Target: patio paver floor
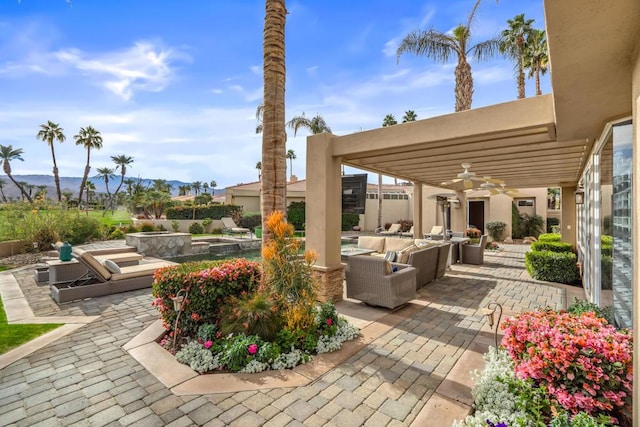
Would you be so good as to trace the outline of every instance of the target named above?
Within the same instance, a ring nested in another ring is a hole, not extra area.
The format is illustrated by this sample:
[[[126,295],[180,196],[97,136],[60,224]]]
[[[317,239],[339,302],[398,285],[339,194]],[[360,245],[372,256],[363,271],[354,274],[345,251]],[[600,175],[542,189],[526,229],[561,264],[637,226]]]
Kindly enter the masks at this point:
[[[508,315],[542,306],[565,308],[567,299],[567,288],[532,280],[524,268],[524,253],[529,246],[505,245],[502,252],[485,252],[485,264],[481,266],[455,265],[443,278],[420,289],[413,313],[379,336],[347,360],[305,386],[195,395],[176,395],[132,357],[123,347],[158,318],[148,289],[57,306],[49,296],[48,286],[36,285],[32,268],[16,269],[13,273],[35,316],[99,316],[31,354],[23,356],[0,371],[0,425],[160,425],[190,425],[345,426],[368,425],[382,426],[431,425],[437,419],[427,413],[435,408],[463,406],[465,398],[456,386],[467,359],[478,348],[477,343],[492,341],[480,309],[490,301],[500,302]]]

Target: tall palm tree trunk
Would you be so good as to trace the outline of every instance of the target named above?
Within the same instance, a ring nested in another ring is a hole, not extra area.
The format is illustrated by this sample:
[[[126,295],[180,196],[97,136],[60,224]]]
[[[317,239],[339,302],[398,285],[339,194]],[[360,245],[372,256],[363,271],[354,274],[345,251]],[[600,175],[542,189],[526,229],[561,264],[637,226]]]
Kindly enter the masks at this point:
[[[517,79],[518,89],[518,99],[522,99],[526,97],[525,88],[525,79],[523,59],[524,55],[523,49],[524,43],[523,41],[519,43],[518,52],[519,52],[518,59],[518,75]]]
[[[536,95],[541,95],[540,78],[540,72],[541,74],[540,65],[538,64],[536,64],[535,71],[535,79]]]
[[[5,160],[3,166],[3,170],[8,177],[20,191],[24,201],[25,197],[27,199],[29,203],[33,203],[31,198],[21,185],[15,180],[11,173],[11,168],[9,162]]]
[[[473,80],[471,71],[471,67],[467,61],[464,58],[460,57],[455,70],[455,97],[456,101],[455,112],[467,110],[471,108],[473,93]]]
[[[3,191],[3,187],[0,187],[0,194],[2,197],[3,202],[7,203],[7,199]]]
[[[286,74],[285,51],[285,26],[287,13],[284,0],[266,0],[263,48],[264,90],[264,101],[262,143],[262,155],[261,210],[263,225],[263,244],[272,238],[266,227],[266,221],[270,214],[277,210],[286,211],[286,157],[285,106],[285,82]]]
[[[60,185],[59,172],[57,166],[57,164],[54,150],[53,141],[51,141],[49,145],[50,145],[52,158],[53,162],[53,170],[54,180],[56,188],[57,197],[59,204],[62,200],[62,197]]]
[[[81,201],[83,193],[90,170],[89,159],[89,153],[88,151],[87,158],[87,163],[85,167],[84,173],[80,186],[78,200]]]

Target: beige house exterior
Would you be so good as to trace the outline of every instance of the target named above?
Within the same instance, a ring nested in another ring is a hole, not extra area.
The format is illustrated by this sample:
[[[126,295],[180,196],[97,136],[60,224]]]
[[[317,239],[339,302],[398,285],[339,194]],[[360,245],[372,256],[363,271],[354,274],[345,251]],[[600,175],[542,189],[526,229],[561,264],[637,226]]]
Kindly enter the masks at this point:
[[[638,268],[640,264],[640,240],[639,207],[640,169],[638,153],[640,138],[637,124],[640,120],[640,2],[636,0],[597,1],[593,0],[544,0],[545,20],[551,68],[552,93],[393,126],[341,136],[325,134],[309,136],[307,142],[307,192],[314,195],[307,200],[307,247],[319,253],[316,269],[324,299],[341,299],[343,266],[340,261],[340,174],[342,164],[414,182],[414,200],[425,201],[424,185],[435,187],[450,179],[461,163],[471,158],[475,173],[503,180],[513,189],[560,187],[563,204],[561,219],[563,240],[575,244],[584,268],[583,281],[586,296],[599,305],[604,299],[601,236],[613,235],[612,298],[616,322],[634,327],[634,342],[640,340],[639,311],[640,298]],[[413,204],[415,233],[419,235],[428,227],[424,220],[425,203]],[[466,207],[465,203],[452,217],[453,228],[464,222]],[[634,370],[640,372],[640,352],[635,347]],[[634,425],[640,425],[640,406],[635,402]],[[463,188],[450,188],[459,200],[465,200]],[[640,381],[634,381],[634,399],[639,395]],[[601,200],[611,198],[610,212],[603,212],[607,207]],[[610,197],[606,191],[609,184],[614,189]]]
[[[518,208],[521,213],[540,215],[546,222],[548,214],[554,215],[547,208],[547,188],[522,189],[515,198],[500,194],[495,195],[486,190],[474,191],[467,194],[464,202],[452,196],[450,205],[451,217],[450,229],[454,231],[463,231],[470,223],[486,232],[486,223],[493,221],[503,221],[507,226],[504,236],[511,236],[512,203],[526,202]],[[414,221],[414,185],[401,185],[383,184],[382,225],[408,220]],[[242,206],[245,212],[260,212],[260,181],[225,188],[224,203]],[[434,225],[444,225],[443,212],[431,195],[447,193],[448,189],[422,185],[422,219],[423,229],[428,232]],[[368,184],[365,205],[365,214],[360,215],[359,228],[365,231],[374,231],[378,226],[378,197],[376,184]],[[297,180],[287,185],[287,205],[292,202],[305,201],[307,180]],[[462,203],[480,203],[482,207],[482,222],[474,222],[459,214],[463,210]]]

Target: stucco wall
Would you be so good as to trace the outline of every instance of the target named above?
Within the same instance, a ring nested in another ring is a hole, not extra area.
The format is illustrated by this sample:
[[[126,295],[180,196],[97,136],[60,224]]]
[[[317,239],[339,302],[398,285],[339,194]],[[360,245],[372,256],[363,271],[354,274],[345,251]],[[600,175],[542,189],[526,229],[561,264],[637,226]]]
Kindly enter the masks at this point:
[[[412,200],[397,200],[383,199],[382,208],[382,227],[386,223],[395,223],[401,220],[411,220],[413,217],[413,204]],[[374,231],[377,227],[378,203],[378,199],[366,199],[364,221],[364,230],[369,231]]]

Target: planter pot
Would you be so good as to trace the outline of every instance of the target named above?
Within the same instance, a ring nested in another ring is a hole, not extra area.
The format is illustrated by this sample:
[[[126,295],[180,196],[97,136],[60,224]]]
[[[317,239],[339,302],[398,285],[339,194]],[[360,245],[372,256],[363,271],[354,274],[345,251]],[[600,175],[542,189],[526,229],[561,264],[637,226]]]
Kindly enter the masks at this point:
[[[254,231],[256,238],[262,238],[262,227],[256,227],[255,226]]]

